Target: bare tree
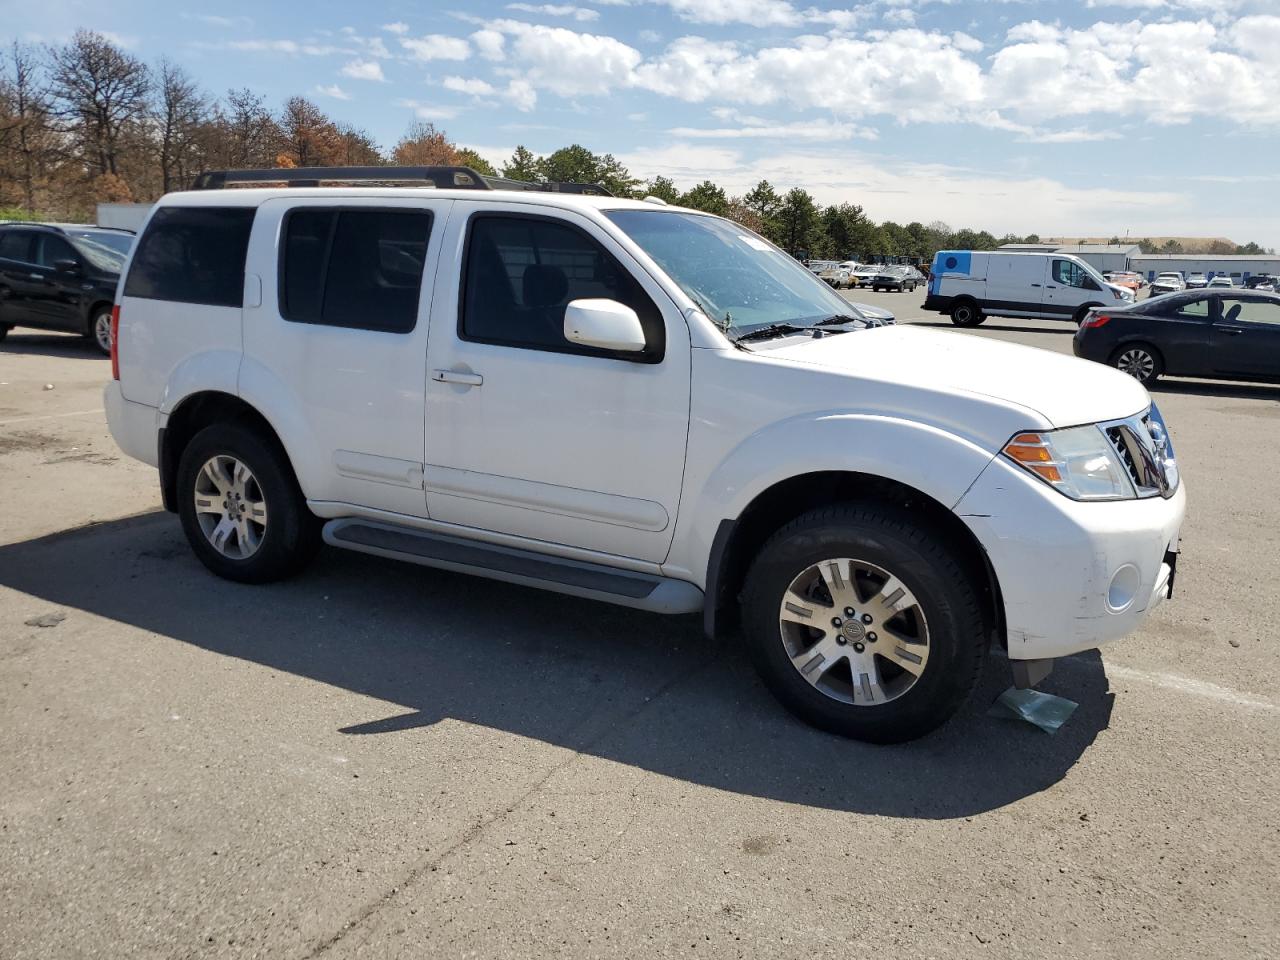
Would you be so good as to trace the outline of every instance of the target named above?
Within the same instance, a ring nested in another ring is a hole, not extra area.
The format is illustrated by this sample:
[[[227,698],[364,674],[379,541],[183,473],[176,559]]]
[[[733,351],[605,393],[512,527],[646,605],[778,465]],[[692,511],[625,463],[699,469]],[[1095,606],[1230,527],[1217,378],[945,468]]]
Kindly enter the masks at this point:
[[[119,176],[122,144],[126,137],[146,117],[150,79],[148,69],[143,62],[125,52],[98,33],[79,29],[68,44],[50,51],[52,88],[58,111],[78,144],[80,156],[92,174]]]
[[[209,103],[194,82],[181,67],[162,59],[158,66],[158,94],[154,109],[162,192],[167,192],[185,185],[195,171],[193,167],[198,161],[201,145],[200,132],[209,119]]]
[[[47,91],[38,79],[38,67],[33,49],[15,41],[8,52],[5,74],[0,80],[0,151],[3,151],[5,179],[13,178],[20,190],[20,198],[24,209],[30,212],[36,209],[36,185],[46,176],[53,159],[53,142],[50,127],[50,105]]]
[[[282,156],[294,165],[302,167],[328,164],[342,154],[341,134],[334,124],[317,105],[303,97],[295,96],[287,100],[278,122],[283,138]]]
[[[264,99],[247,88],[228,91],[225,109],[218,125],[223,135],[218,153],[222,158],[220,165],[236,168],[258,168],[274,166],[281,138],[281,132],[264,104]]]
[[[385,162],[378,145],[372,136],[366,131],[347,124],[338,124],[337,131],[340,139],[339,146],[339,155],[335,161],[347,165],[381,165]]]

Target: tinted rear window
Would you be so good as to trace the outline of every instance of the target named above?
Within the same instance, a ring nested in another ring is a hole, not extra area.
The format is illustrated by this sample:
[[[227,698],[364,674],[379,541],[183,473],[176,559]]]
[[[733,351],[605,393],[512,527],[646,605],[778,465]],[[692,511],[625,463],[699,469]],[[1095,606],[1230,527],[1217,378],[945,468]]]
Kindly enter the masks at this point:
[[[290,212],[285,223],[280,282],[280,312],[287,320],[401,333],[414,330],[431,225],[430,212],[409,210],[342,210],[301,208]]]
[[[32,236],[31,232],[18,230],[7,230],[0,233],[0,258],[31,262],[30,252]]]
[[[125,286],[124,296],[218,306],[238,307],[242,306],[246,252],[255,209],[248,207],[197,207],[193,208],[167,207],[156,212],[139,242]]]

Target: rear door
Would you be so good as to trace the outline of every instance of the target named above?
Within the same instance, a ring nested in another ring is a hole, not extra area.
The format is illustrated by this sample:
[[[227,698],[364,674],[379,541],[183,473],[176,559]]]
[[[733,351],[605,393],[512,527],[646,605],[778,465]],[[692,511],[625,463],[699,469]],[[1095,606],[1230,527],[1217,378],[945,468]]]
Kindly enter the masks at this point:
[[[1222,295],[1219,318],[1213,324],[1211,340],[1213,370],[1222,376],[1256,378],[1280,378],[1280,300],[1267,298],[1249,298],[1244,296]]]
[[[992,254],[987,259],[985,308],[992,313],[1013,316],[1033,316],[1038,314],[1041,306],[1046,268],[1045,261],[1034,257]]]
[[[244,355],[239,384],[241,396],[269,416],[288,423],[282,432],[307,498],[317,502],[354,505],[411,516],[424,516],[423,469],[427,324],[443,229],[453,201],[408,196],[400,198],[366,197],[267,200],[259,209],[247,259],[254,268],[246,277],[246,289],[260,288],[260,296],[246,299],[244,310]]]

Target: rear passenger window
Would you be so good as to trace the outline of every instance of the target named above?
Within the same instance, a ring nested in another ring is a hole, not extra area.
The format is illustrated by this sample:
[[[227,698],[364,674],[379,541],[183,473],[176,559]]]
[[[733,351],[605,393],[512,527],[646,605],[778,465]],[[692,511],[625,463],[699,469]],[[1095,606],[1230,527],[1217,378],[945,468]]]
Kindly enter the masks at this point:
[[[291,211],[285,221],[280,268],[280,315],[292,321],[401,333],[414,330],[432,218],[428,211],[404,210],[343,210],[302,208]]]
[[[242,307],[246,251],[255,210],[251,207],[165,207],[154,214],[138,244],[124,289],[124,296],[217,306]]]
[[[29,231],[9,230],[0,233],[0,258],[26,262],[31,262],[30,250],[32,235]]]
[[[661,362],[665,346],[665,329],[660,311],[631,274],[596,241],[577,228],[561,221],[526,216],[476,215],[472,221],[466,255],[460,334],[463,339],[532,349],[613,357],[613,353],[570,343],[563,335],[565,310],[569,302],[582,298],[612,299],[635,309],[645,333],[647,346],[642,353],[617,355],[624,359],[652,363]]]

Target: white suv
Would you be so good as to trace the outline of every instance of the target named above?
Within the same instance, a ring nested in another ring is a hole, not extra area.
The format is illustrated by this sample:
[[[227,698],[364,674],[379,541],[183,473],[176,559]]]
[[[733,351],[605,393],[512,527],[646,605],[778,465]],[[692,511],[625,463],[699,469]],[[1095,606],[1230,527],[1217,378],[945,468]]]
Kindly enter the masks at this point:
[[[455,167],[376,172],[376,180],[422,178],[436,188],[345,185],[202,190],[168,195],[156,205],[131,256],[116,302],[115,377],[105,391],[110,428],[124,452],[157,467],[165,506],[178,513],[193,551],[216,575],[257,584],[296,573],[326,544],[667,614],[701,614],[709,633],[740,632],[767,686],[802,719],[842,734],[884,743],[917,737],[950,717],[970,693],[992,642],[1006,646],[1019,685],[1037,683],[1055,659],[1127,635],[1171,588],[1184,498],[1164,424],[1145,389],[1124,373],[1054,353],[919,327],[862,325],[838,295],[785,253],[737,223],[695,211],[603,196],[516,189]],[[342,181],[375,173],[299,170],[205,174],[201,182]]]

